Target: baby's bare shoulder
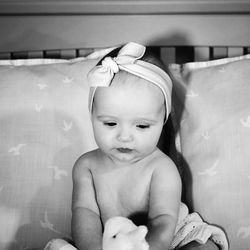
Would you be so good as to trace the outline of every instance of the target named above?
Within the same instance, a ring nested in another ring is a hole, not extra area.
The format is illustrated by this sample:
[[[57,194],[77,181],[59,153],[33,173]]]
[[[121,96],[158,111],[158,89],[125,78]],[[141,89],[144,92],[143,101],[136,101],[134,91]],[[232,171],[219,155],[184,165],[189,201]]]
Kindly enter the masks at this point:
[[[96,160],[98,156],[98,149],[96,149],[85,153],[78,158],[74,165],[73,170],[73,175],[76,176],[79,174],[83,174],[85,172],[90,170],[95,163]]]
[[[170,157],[161,151],[162,150],[157,149],[155,155],[154,153],[154,157],[152,159],[153,164],[157,167],[163,166],[161,167],[165,168],[163,167],[168,168],[172,168],[177,169],[176,165],[174,163]]]
[[[176,165],[175,164],[170,157],[163,153],[162,151],[158,150],[157,151],[157,152],[152,160],[154,171],[153,169],[153,173],[156,175],[157,174],[160,176],[168,176],[168,178],[171,178],[175,176],[177,179],[179,176],[179,172]]]

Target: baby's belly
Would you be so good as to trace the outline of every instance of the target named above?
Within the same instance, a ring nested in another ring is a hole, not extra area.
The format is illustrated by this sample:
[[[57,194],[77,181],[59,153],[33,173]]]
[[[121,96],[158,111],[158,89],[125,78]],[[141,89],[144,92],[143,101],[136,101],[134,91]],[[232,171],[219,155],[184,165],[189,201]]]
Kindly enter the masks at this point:
[[[144,193],[127,192],[120,192],[116,194],[107,193],[103,194],[99,193],[99,197],[97,197],[97,200],[103,221],[105,221],[110,218],[116,216],[132,217],[138,214],[146,213],[148,209],[148,197],[149,196]]]

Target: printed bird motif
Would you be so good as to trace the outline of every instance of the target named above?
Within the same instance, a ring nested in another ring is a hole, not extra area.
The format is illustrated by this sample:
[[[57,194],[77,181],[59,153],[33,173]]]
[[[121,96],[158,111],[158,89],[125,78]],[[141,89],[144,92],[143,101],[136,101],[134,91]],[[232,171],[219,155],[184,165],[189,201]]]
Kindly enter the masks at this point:
[[[208,140],[210,138],[209,133],[208,131],[203,131],[202,136],[205,140]]]
[[[190,92],[189,90],[187,94],[186,92],[186,97],[195,98],[193,97],[198,97],[199,95],[192,90],[190,90]]]
[[[65,77],[63,80],[63,83],[72,83],[74,79],[69,77]]]
[[[240,228],[237,233],[237,237],[240,237],[244,239],[250,237],[250,226],[246,227],[242,227],[244,226],[240,227]]]
[[[219,161],[218,159],[212,166],[212,167],[209,168],[203,171],[199,172],[198,171],[198,175],[204,175],[213,176],[217,174],[217,171],[214,170],[217,168]]]
[[[55,166],[48,166],[49,169],[53,169],[54,171],[54,179],[59,180],[60,180],[62,176],[66,176],[67,178],[68,174],[65,170],[60,169],[59,167],[54,165]]]
[[[73,123],[72,122],[68,122],[64,120],[63,121],[63,128],[62,129],[67,132],[68,131],[72,128]]]
[[[23,143],[20,144],[16,145],[18,146],[11,147],[8,151],[10,153],[11,153],[16,156],[19,155],[20,155],[20,152],[21,148],[22,148],[27,145]]]
[[[226,71],[225,68],[226,67],[220,67],[219,71],[220,73],[224,73]]]
[[[250,128],[250,116],[247,116],[247,118],[244,118],[240,119],[241,124],[245,127]]]
[[[43,107],[44,106],[40,104],[36,104],[35,107],[35,111],[40,112],[41,112],[41,111]]]
[[[48,87],[48,85],[43,83],[40,83],[36,85],[38,86],[40,90],[42,90]]]
[[[54,225],[49,221],[47,211],[45,211],[44,217],[44,221],[40,220],[40,224],[42,228],[51,230],[52,231],[56,233],[60,234],[60,232],[58,230],[54,229]]]

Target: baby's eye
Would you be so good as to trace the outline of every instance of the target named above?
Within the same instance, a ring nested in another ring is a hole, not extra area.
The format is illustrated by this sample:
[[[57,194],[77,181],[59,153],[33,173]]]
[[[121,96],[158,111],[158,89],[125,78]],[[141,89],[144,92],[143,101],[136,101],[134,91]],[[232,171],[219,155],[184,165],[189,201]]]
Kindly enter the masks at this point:
[[[141,129],[145,129],[150,128],[150,125],[148,124],[138,124],[137,126],[136,124],[137,128]]]
[[[117,125],[117,123],[113,122],[104,122],[102,123],[106,126],[108,126],[112,127]]]

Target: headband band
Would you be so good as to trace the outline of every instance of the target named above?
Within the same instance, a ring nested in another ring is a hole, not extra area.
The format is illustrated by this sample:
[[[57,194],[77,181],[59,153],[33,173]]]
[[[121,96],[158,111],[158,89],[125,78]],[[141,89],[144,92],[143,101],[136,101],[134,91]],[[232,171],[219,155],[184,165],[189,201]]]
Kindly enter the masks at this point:
[[[144,55],[146,49],[145,46],[136,43],[130,42],[120,49],[117,56],[113,58],[109,57],[104,58],[101,64],[94,67],[88,74],[88,80],[90,85],[89,104],[89,111],[92,112],[92,108],[94,96],[97,87],[109,87],[115,74],[122,70],[132,74],[146,80],[159,87],[163,93],[165,98],[166,120],[171,110],[171,100],[172,82],[170,78],[167,73],[157,66],[151,63],[146,62],[139,59]]]

